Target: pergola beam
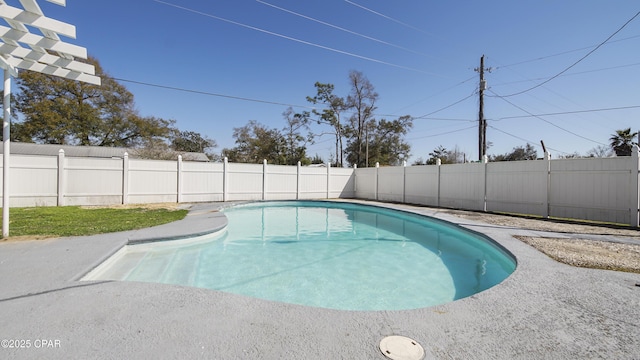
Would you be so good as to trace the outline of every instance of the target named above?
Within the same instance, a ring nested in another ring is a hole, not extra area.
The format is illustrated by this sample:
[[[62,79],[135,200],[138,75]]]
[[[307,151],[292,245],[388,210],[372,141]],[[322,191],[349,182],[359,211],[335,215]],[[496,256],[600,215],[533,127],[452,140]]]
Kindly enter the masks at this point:
[[[32,33],[10,28],[4,26],[0,26],[0,39],[4,41],[6,39],[29,45],[41,47],[53,51],[67,54],[72,56],[87,59],[87,51],[85,48],[60,41],[37,35]]]
[[[64,59],[46,52],[33,51],[19,46],[10,45],[6,43],[0,45],[0,54],[7,54],[19,58],[27,59],[58,67],[66,68],[73,71],[82,72],[92,74],[94,73],[94,68],[92,65],[74,60]]]
[[[3,163],[2,210],[3,219],[2,224],[2,236],[6,238],[9,234],[9,212],[10,132],[10,100],[11,78],[18,76],[17,69],[24,69],[73,80],[80,81],[96,85],[101,85],[101,78],[95,75],[95,69],[93,65],[76,61],[75,57],[87,59],[87,52],[85,48],[67,43],[61,40],[59,35],[75,39],[76,35],[75,26],[44,16],[42,11],[36,0],[19,0],[24,9],[19,8],[8,5],[4,0],[0,0],[0,18],[5,20],[10,27],[0,26],[0,68],[4,69],[4,88],[3,105],[4,109],[3,132]],[[65,0],[46,0],[57,5],[65,6]],[[29,27],[38,29],[43,36],[31,33]]]
[[[44,35],[44,30],[48,30],[55,34],[63,35],[64,36],[75,39],[76,37],[76,30],[75,26],[56,20],[48,18],[43,15],[40,15],[4,4],[0,4],[0,11],[5,19],[10,19],[23,24],[28,24],[41,30]]]
[[[12,58],[6,61],[14,67],[27,70],[34,71],[46,74],[89,83],[96,85],[101,85],[101,79],[97,76],[76,71],[69,70],[69,69],[56,66],[52,66],[31,60]]]
[[[8,60],[3,57],[5,56],[0,56],[0,67],[4,69],[5,69],[5,71],[10,73],[11,76],[18,76],[18,74],[17,70],[14,66],[10,64]]]

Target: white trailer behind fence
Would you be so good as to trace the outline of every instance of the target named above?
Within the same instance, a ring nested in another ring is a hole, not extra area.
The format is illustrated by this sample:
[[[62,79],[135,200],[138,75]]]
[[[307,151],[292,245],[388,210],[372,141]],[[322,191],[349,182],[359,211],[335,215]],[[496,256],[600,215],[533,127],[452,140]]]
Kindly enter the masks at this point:
[[[234,201],[249,200],[274,200],[356,198],[473,210],[599,221],[639,226],[640,208],[640,162],[637,147],[631,157],[571,159],[545,159],[529,161],[441,165],[358,168],[340,168],[272,165],[268,164],[212,163],[156,160],[87,158],[66,157],[62,151],[57,156],[12,155],[10,179],[12,183],[10,205],[14,207],[80,205],[101,205],[135,203]]]

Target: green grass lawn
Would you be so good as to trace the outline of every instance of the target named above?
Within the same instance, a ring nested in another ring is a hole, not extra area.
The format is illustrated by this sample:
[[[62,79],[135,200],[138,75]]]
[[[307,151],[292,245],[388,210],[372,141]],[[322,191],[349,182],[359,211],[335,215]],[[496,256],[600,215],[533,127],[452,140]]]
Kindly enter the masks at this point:
[[[188,210],[172,210],[160,208],[149,209],[144,207],[136,208],[84,208],[77,206],[68,206],[64,207],[10,208],[10,236],[43,236],[47,237],[54,236],[80,236],[138,229],[159,225],[182,219],[186,216]]]

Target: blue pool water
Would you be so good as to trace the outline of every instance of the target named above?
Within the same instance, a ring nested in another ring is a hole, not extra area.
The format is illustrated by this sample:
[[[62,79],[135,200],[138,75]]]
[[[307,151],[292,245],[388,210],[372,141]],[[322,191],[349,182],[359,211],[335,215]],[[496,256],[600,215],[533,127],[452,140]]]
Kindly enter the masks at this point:
[[[255,203],[233,207],[223,210],[230,223],[223,233],[198,239],[127,246],[112,259],[96,270],[93,278],[168,283],[214,289],[264,299],[319,307],[348,310],[394,310],[427,307],[466,297],[487,289],[501,282],[513,272],[516,264],[514,258],[488,238],[442,221],[394,210],[348,203],[298,201]]]

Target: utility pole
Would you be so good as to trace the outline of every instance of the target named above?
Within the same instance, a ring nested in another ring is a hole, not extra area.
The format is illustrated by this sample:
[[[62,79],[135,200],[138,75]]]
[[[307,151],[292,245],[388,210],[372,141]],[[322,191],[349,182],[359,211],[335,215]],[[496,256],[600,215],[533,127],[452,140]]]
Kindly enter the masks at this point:
[[[484,78],[484,70],[490,71],[492,69],[485,69],[484,64],[484,60],[485,56],[483,54],[480,60],[480,67],[475,69],[475,70],[479,72],[480,77],[479,86],[479,126],[478,139],[479,161],[483,161],[483,159],[486,154],[487,147],[486,136],[486,120],[484,117],[484,92],[486,88],[486,82]]]

